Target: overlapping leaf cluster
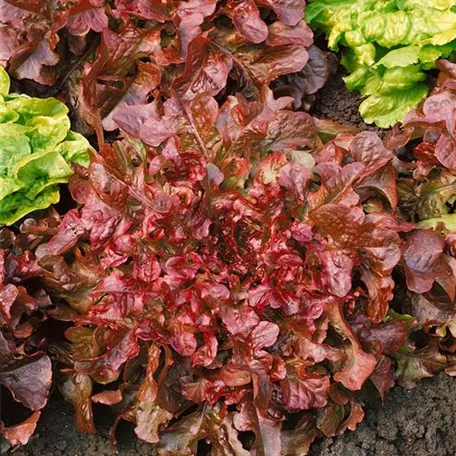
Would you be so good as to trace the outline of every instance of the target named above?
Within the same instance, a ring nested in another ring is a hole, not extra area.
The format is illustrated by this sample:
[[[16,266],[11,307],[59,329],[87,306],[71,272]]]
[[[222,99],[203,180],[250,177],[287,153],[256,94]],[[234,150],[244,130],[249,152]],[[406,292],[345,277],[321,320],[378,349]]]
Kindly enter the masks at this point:
[[[437,86],[419,108],[410,112],[405,119],[401,129],[394,128],[388,139],[388,143],[391,148],[397,150],[402,159],[400,197],[403,216],[415,222],[419,222],[419,226],[430,226],[437,227],[438,222],[449,223],[450,230],[455,226],[452,224],[454,208],[456,159],[456,132],[455,128],[456,110],[456,64],[441,60],[437,65],[440,70]]]
[[[79,128],[83,121],[96,132],[101,150],[91,155],[88,168],[77,166],[68,186],[76,207],[61,215],[25,220],[17,234],[3,229],[0,238],[0,384],[8,390],[7,394],[33,412],[24,422],[0,422],[0,434],[14,445],[28,441],[52,384],[48,350],[64,377],[58,388],[74,406],[79,429],[95,433],[93,402],[110,406],[115,414],[112,433],[121,419],[133,423],[137,437],[155,444],[159,455],[304,455],[316,437],[338,435],[363,420],[363,397],[376,389],[382,400],[395,381],[407,387],[442,370],[456,374],[455,241],[452,232],[456,71],[451,63],[442,62],[438,89],[389,138],[385,145],[376,134],[355,132],[289,108],[322,85],[329,70],[323,54],[311,45],[313,35],[302,20],[304,2],[248,1],[236,2],[82,1],[37,3],[0,0],[1,34],[7,44],[1,56],[14,76],[65,89]],[[65,331],[66,341],[53,332],[50,347],[43,334],[46,321]],[[120,130],[115,142],[107,144],[105,133]]]
[[[441,233],[416,229],[397,214],[404,162],[399,161],[374,133],[342,134],[323,146],[316,132],[328,128],[304,113],[287,110],[292,98],[273,99],[271,91],[263,87],[260,100],[250,103],[241,95],[229,97],[221,107],[207,91],[187,101],[184,97],[119,109],[116,118],[128,136],[110,146],[105,145],[71,183],[72,196],[80,205],[66,214],[57,226],[55,217],[22,226],[22,236],[35,242],[32,249],[43,285],[56,305],[52,317],[76,323],[65,334],[72,345],[59,347],[59,360],[66,364],[61,392],[75,407],[79,428],[94,433],[92,402],[111,405],[118,418],[133,422],[137,437],[156,444],[160,455],[198,454],[202,439],[209,443],[212,454],[304,455],[315,437],[337,435],[356,426],[363,418],[362,394],[373,386],[383,398],[396,379],[406,387],[443,369],[454,371],[454,258]]]
[[[28,287],[28,282],[41,273],[30,250],[35,245],[3,229],[0,233],[0,388],[2,388],[2,408],[8,407],[6,390],[14,399],[33,413],[20,422],[11,414],[2,414],[0,421],[0,436],[7,438],[12,445],[25,444],[34,431],[42,409],[46,404],[52,380],[51,360],[46,353],[46,334],[43,323],[47,317],[47,311],[52,305],[50,298],[41,287]],[[7,418],[7,423],[1,420]]]
[[[68,100],[81,131],[96,130],[99,142],[103,142],[103,130],[112,131],[118,127],[112,119],[118,107],[145,103],[152,97],[169,97],[178,81],[185,79],[189,93],[201,91],[201,84],[211,88],[211,92],[222,98],[228,94],[243,91],[248,98],[256,98],[262,85],[273,82],[282,91],[292,91],[299,107],[304,96],[315,93],[324,83],[329,73],[329,66],[325,55],[313,45],[313,33],[303,20],[305,1],[248,0],[236,1],[197,0],[191,2],[175,0],[169,2],[136,0],[107,2],[103,0],[90,0],[27,2],[12,0],[2,0],[0,4],[0,39],[4,44],[0,60],[7,64],[11,75],[18,79],[28,79],[53,87],[49,90],[61,93]]]
[[[416,380],[412,377],[419,371],[419,378],[431,376],[439,368],[449,361],[447,372],[454,375],[455,332],[455,284],[452,276],[455,270],[454,204],[455,186],[454,182],[456,142],[455,130],[456,108],[456,64],[441,60],[437,65],[440,70],[437,86],[419,107],[408,114],[401,129],[394,129],[386,142],[402,160],[398,166],[399,177],[398,186],[399,206],[403,218],[417,223],[417,229],[408,240],[404,249],[405,273],[409,291],[404,298],[404,311],[414,317],[419,328],[423,329],[428,336],[429,344],[417,350],[423,359],[419,362],[415,360],[404,364],[402,359],[399,364],[403,384],[413,386]],[[404,347],[401,353],[413,355],[408,346]]]

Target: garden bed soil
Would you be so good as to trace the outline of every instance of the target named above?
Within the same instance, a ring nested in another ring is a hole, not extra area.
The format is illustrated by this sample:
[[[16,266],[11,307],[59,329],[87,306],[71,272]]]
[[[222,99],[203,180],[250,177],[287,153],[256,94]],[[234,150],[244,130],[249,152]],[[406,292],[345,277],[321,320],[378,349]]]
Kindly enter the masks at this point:
[[[366,408],[366,420],[353,432],[349,432],[338,438],[326,439],[316,442],[309,453],[313,456],[456,456],[456,380],[442,374],[438,378],[424,380],[411,392],[398,387],[392,390],[383,408],[378,402]],[[109,433],[110,413],[103,407],[95,412],[98,421],[97,426],[99,433],[95,435],[87,435],[78,431],[74,424],[72,407],[64,401],[58,393],[54,393],[49,404],[44,410],[35,434],[27,445],[16,450],[13,456],[151,456],[155,454],[153,446],[135,438],[132,425],[123,422],[117,429],[118,444],[116,449],[112,448]],[[366,128],[357,110],[359,96],[347,92],[340,75],[336,75],[316,97],[316,102],[312,111],[315,116]],[[374,131],[376,127],[367,127]]]
[[[311,114],[320,119],[329,119],[341,124],[347,124],[357,127],[361,130],[368,130],[377,132],[381,137],[388,131],[379,128],[374,125],[369,125],[365,124],[358,110],[359,105],[362,100],[361,96],[355,92],[351,93],[347,90],[344,82],[342,78],[345,74],[341,69],[338,73],[329,79],[324,88],[319,91],[315,96],[315,100],[311,109]]]

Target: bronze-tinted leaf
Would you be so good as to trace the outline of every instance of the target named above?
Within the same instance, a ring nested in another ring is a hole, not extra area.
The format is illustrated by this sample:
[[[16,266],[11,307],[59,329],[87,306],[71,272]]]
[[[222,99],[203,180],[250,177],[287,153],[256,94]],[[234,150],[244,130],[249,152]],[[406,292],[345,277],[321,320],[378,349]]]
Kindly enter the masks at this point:
[[[20,445],[24,445],[28,443],[29,439],[34,432],[36,428],[37,423],[40,417],[41,413],[40,411],[35,411],[31,416],[22,422],[18,424],[9,426],[5,426],[1,420],[0,423],[0,434],[4,437],[10,442],[12,446]]]
[[[396,374],[398,378],[398,383],[405,388],[410,389],[416,386],[417,381],[426,378],[432,377],[449,366],[446,356],[439,352],[438,343],[435,339],[427,346],[421,349],[416,349],[411,346],[405,347],[395,356],[397,363],[397,367]]]
[[[75,410],[75,419],[77,427],[82,431],[89,433],[95,433],[96,431],[93,418],[92,401],[91,399],[93,382],[89,376],[81,374],[72,374],[60,385],[60,390],[65,400],[71,403]]]

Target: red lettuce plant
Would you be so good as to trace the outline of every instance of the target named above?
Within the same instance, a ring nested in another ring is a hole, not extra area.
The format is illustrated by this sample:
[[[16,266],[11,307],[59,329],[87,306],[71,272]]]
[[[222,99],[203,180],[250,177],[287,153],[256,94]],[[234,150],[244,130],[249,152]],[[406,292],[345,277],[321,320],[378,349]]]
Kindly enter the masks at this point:
[[[184,76],[174,84],[177,95],[165,101],[119,109],[114,119],[128,136],[110,146],[104,145],[87,170],[81,169],[69,186],[79,207],[66,213],[57,229],[43,232],[35,250],[44,285],[57,305],[53,317],[76,322],[66,333],[72,348],[61,347],[67,378],[60,390],[75,407],[78,427],[94,433],[92,401],[112,406],[119,420],[131,421],[139,438],[156,444],[160,455],[197,454],[200,440],[208,441],[213,455],[304,455],[316,436],[332,436],[354,428],[364,417],[359,391],[373,385],[383,398],[396,379],[409,388],[419,379],[451,367],[454,357],[442,334],[455,328],[447,322],[433,331],[417,315],[406,315],[407,305],[417,309],[421,298],[453,310],[454,282],[453,258],[438,233],[416,229],[398,216],[398,173],[402,166],[374,133],[342,134],[321,149],[314,120],[306,114],[285,109],[292,99],[274,99],[269,89],[262,89],[260,101],[248,102],[242,95],[228,97],[220,109],[207,85],[203,94],[193,96]],[[38,229],[31,223],[23,228],[24,235],[32,235]],[[411,292],[402,300],[405,283]]]
[[[3,408],[7,408],[7,398],[13,399],[30,411],[23,420],[19,421],[20,414],[13,415],[3,412],[0,418],[0,435],[8,440],[12,445],[25,444],[34,431],[42,409],[46,404],[51,382],[51,360],[46,353],[45,338],[42,322],[46,319],[47,311],[51,306],[51,302],[47,294],[40,288],[33,290],[27,288],[27,282],[41,273],[30,250],[34,245],[6,230],[1,230],[0,235],[0,388],[3,388]]]
[[[403,160],[398,167],[400,175],[398,190],[401,214],[405,219],[416,222],[420,230],[414,232],[404,247],[405,274],[409,291],[405,299],[405,310],[416,319],[416,324],[430,336],[430,344],[418,350],[421,359],[406,366],[401,365],[402,376],[404,385],[413,386],[417,379],[430,376],[445,364],[445,359],[439,352],[439,348],[450,358],[451,364],[446,371],[455,375],[454,361],[456,328],[455,293],[455,284],[452,278],[456,265],[454,258],[455,250],[455,223],[454,204],[456,193],[456,132],[455,128],[456,110],[456,64],[441,60],[437,65],[440,70],[437,86],[426,100],[406,117],[402,129],[395,128],[388,139],[389,146],[397,151],[398,156]],[[409,375],[414,375],[420,370],[419,377],[411,379]],[[411,352],[409,348],[404,348],[405,353]]]
[[[257,98],[261,86],[275,81],[282,91],[293,91],[298,107],[305,95],[314,93],[322,87],[329,73],[328,62],[324,53],[312,46],[309,57],[307,50],[313,44],[313,33],[303,20],[305,1],[246,0],[238,1],[172,1],[168,2],[135,0],[107,2],[103,0],[46,1],[38,3],[13,0],[0,0],[0,36],[3,46],[0,61],[6,63],[12,76],[18,79],[30,79],[41,84],[52,85],[55,92],[66,86],[65,97],[73,107],[80,129],[86,124],[97,132],[99,143],[103,142],[103,128],[109,132],[118,128],[112,117],[119,107],[146,103],[151,98],[169,98],[185,80],[187,98],[200,91],[200,85],[211,86],[211,93],[222,97],[240,90],[249,98]],[[293,79],[276,81],[279,77],[290,74]],[[310,66],[301,72],[308,61]]]
[[[441,70],[437,81],[437,85],[430,95],[419,107],[408,114],[401,129],[395,128],[388,139],[391,148],[409,153],[405,159],[409,162],[408,169],[413,171],[414,184],[419,188],[423,186],[423,182],[434,177],[438,174],[443,181],[446,177],[451,180],[450,174],[456,172],[456,161],[454,153],[456,149],[455,105],[456,91],[456,64],[442,60],[437,63],[437,67]],[[453,194],[447,193],[440,203],[427,201],[410,208],[410,216],[419,220],[439,216],[451,211],[449,206],[446,210],[445,205]],[[417,194],[417,198],[425,195],[425,189]],[[403,204],[407,204],[405,195]],[[430,206],[435,206],[434,211]]]
[[[41,320],[66,321],[66,342],[54,341],[49,352],[63,367],[62,395],[75,406],[77,427],[86,432],[95,432],[92,403],[110,405],[117,416],[111,432],[122,419],[133,423],[137,437],[157,445],[158,455],[201,454],[201,441],[207,441],[212,455],[254,455],[273,456],[305,454],[315,437],[337,435],[356,426],[364,418],[362,394],[375,388],[383,400],[395,381],[407,387],[442,370],[456,375],[455,244],[452,215],[454,200],[454,65],[442,62],[438,89],[384,144],[376,134],[344,132],[325,145],[323,139],[344,131],[340,127],[287,108],[322,86],[329,70],[325,55],[312,46],[312,34],[303,21],[303,2],[252,1],[228,2],[87,1],[30,3],[14,0],[0,0],[2,59],[15,77],[66,89],[77,122],[86,122],[97,134],[101,152],[91,157],[89,169],[76,166],[69,190],[78,206],[62,215],[23,222],[18,235],[5,230],[1,233],[0,340],[0,382],[12,397],[34,413],[22,423],[0,422],[0,433],[14,445],[27,441],[46,401],[52,374]],[[121,135],[109,146],[102,135],[119,130]]]

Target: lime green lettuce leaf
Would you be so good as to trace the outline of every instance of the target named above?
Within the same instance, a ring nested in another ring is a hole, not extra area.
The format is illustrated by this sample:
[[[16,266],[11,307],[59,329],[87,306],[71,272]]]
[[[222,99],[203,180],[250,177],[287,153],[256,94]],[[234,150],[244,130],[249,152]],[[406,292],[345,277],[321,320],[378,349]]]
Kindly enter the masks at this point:
[[[441,228],[445,229],[449,232],[456,233],[456,214],[445,214],[440,217],[432,218],[421,221],[416,225],[420,228],[428,228],[437,229]]]
[[[2,97],[8,95],[10,88],[10,80],[8,75],[5,70],[0,70],[0,94]]]
[[[348,89],[358,91],[366,98],[360,106],[360,112],[366,122],[387,128],[399,121],[427,95],[429,88],[426,82],[426,71],[435,67],[436,60],[449,57],[456,49],[456,0],[313,0],[306,9],[306,17],[312,28],[324,31],[326,35],[331,49],[337,50],[344,48],[342,62],[350,74],[345,79]]]
[[[345,79],[347,86],[350,90],[358,90],[366,97],[359,107],[359,111],[366,123],[375,123],[378,127],[386,128],[403,119],[410,110],[417,106],[422,99],[427,95],[429,88],[424,81],[427,76],[414,64],[405,66],[398,66],[374,71],[366,67],[359,69]]]
[[[87,140],[81,135],[71,131],[67,107],[54,98],[40,99],[17,94],[8,94],[10,82],[6,71],[0,67],[0,225],[9,225],[31,212],[45,208],[59,201],[59,184],[66,183],[73,172],[71,162],[87,167],[91,148]]]
[[[34,211],[41,209],[45,209],[51,205],[56,204],[59,200],[59,188],[56,184],[46,188],[31,201],[24,192],[17,192],[10,195],[0,202],[0,224],[5,225],[10,225],[24,216]]]
[[[21,189],[21,185],[15,179],[4,176],[0,176],[0,201],[2,200],[9,195]]]

